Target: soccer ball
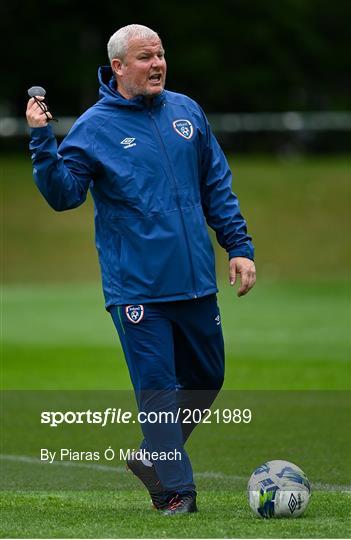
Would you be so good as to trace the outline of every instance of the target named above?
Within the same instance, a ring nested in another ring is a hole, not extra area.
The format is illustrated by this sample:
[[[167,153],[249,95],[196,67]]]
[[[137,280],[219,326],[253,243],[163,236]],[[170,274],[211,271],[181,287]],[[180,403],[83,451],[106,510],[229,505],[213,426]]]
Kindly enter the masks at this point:
[[[249,504],[254,513],[260,517],[265,518],[290,517],[298,517],[305,511],[309,502],[311,491],[310,484],[304,472],[297,466],[291,462],[280,460],[273,460],[265,463],[256,469],[252,474],[248,483],[248,492]]]

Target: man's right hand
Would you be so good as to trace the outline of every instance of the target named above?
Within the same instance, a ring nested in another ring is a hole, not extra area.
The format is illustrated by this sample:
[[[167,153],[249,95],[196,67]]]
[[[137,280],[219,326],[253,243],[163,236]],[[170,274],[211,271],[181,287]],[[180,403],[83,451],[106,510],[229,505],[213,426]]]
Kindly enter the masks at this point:
[[[27,105],[26,116],[29,127],[33,128],[44,127],[48,125],[48,121],[47,116],[52,120],[52,115],[47,109],[46,104],[44,103],[46,114],[39,106],[34,99],[34,98],[30,98]],[[45,97],[37,96],[36,99],[43,101]]]

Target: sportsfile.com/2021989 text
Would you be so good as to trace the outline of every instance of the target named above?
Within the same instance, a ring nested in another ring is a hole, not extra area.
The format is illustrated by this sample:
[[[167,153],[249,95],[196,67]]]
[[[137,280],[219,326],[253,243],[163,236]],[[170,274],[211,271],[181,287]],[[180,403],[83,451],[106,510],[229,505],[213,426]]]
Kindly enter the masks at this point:
[[[154,424],[167,424],[180,422],[184,424],[199,423],[207,424],[216,423],[250,424],[252,417],[252,411],[248,408],[241,409],[219,408],[213,410],[207,409],[196,409],[179,408],[174,411],[141,411],[136,413],[118,408],[108,408],[103,411],[93,411],[89,409],[84,411],[42,411],[40,418],[41,424],[45,424],[51,427],[57,427],[63,424],[90,424],[99,425],[102,427],[113,424],[147,423]]]

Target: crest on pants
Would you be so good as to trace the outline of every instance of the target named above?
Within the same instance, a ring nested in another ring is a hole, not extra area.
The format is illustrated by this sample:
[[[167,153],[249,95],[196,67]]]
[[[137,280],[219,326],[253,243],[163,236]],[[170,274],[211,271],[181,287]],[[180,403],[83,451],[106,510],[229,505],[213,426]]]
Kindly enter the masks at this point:
[[[176,120],[173,122],[173,126],[175,130],[178,134],[186,139],[190,139],[192,137],[194,130],[193,131],[193,126],[189,120],[185,119],[178,119],[180,120]]]
[[[125,307],[125,311],[126,315],[129,320],[130,321],[135,324],[139,323],[142,319],[144,315],[144,309],[143,305],[130,305]]]

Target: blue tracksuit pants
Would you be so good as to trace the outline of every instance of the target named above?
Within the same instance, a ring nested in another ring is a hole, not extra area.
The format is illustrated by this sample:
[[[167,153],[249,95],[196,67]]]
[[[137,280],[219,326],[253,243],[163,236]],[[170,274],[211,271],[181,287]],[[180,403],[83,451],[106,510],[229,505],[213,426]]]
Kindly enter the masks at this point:
[[[173,412],[174,420],[179,409],[202,410],[210,406],[221,388],[224,376],[224,344],[216,295],[212,294],[201,298],[190,300],[129,306],[111,306],[110,311],[120,339],[128,366],[138,405],[139,411],[146,413]],[[151,452],[169,452],[178,451],[182,459],[153,462],[162,484],[169,493],[182,493],[195,490],[191,464],[184,447],[185,442],[197,423],[189,421],[190,416],[187,412],[188,422],[183,424],[181,414],[177,422],[154,422],[154,414],[151,422],[141,423],[144,437],[141,447]]]

